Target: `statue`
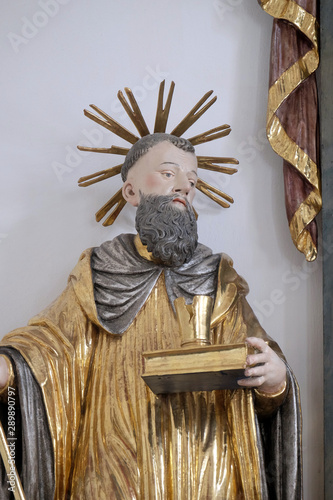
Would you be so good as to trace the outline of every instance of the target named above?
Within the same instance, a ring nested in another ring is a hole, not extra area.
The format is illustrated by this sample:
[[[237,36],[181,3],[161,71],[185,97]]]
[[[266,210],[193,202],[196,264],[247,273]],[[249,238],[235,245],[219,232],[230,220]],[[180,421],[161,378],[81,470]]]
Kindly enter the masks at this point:
[[[197,180],[197,161],[191,141],[158,131],[143,137],[129,150],[121,170],[123,180],[122,197],[136,208],[136,234],[123,234],[83,253],[69,278],[67,288],[50,306],[31,320],[28,325],[5,336],[1,343],[0,382],[3,402],[2,419],[6,428],[6,388],[15,387],[17,391],[18,439],[17,464],[27,498],[42,499],[181,499],[301,499],[300,413],[297,383],[278,346],[263,331],[246,300],[247,284],[233,269],[232,260],[224,254],[213,255],[211,250],[197,241],[196,219],[192,206]],[[197,295],[210,296],[214,303],[213,313],[216,320],[210,334],[214,344],[232,344],[246,341],[258,351],[249,357],[238,389],[159,394],[154,394],[142,379],[142,352],[180,347],[180,336],[173,301],[182,296],[190,304]],[[7,498],[8,484],[3,476],[1,498]]]

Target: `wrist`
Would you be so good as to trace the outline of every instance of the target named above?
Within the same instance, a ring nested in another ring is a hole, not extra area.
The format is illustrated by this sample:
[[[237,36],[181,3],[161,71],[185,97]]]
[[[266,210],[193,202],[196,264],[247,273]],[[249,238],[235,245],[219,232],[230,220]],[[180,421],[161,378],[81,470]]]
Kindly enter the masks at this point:
[[[286,379],[278,386],[276,386],[267,390],[268,389],[263,390],[259,388],[254,388],[255,392],[266,397],[277,397],[281,395],[285,392],[287,385],[287,381]]]
[[[255,407],[258,414],[262,417],[268,417],[274,414],[280,406],[284,404],[288,393],[289,388],[288,378],[278,388],[279,390],[275,392],[265,392],[256,388],[254,389],[255,403]]]

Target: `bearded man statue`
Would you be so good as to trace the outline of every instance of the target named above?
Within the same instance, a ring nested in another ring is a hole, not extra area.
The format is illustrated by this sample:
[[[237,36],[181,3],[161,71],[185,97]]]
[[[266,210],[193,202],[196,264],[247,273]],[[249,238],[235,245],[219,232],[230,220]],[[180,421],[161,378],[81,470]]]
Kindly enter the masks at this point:
[[[131,148],[122,167],[123,195],[126,201],[137,207],[136,224],[137,234],[123,234],[83,253],[69,278],[67,288],[50,306],[30,320],[29,325],[5,336],[1,343],[0,378],[4,400],[8,386],[18,388],[17,464],[27,499],[80,499],[185,500],[298,499],[302,497],[300,436],[300,413],[297,383],[277,344],[266,335],[246,300],[247,284],[235,271],[231,259],[223,254],[212,254],[211,250],[197,241],[197,227],[192,205],[197,179],[197,162],[192,144],[184,139],[162,133],[144,136]],[[256,349],[256,354],[248,355],[246,368],[237,390],[217,390],[155,395],[141,378],[143,367],[142,352],[179,348],[181,340],[173,302],[181,296],[190,304],[195,295],[208,295],[214,302],[211,336],[214,344],[233,344],[245,341]],[[3,470],[1,498],[9,498],[5,475]]]

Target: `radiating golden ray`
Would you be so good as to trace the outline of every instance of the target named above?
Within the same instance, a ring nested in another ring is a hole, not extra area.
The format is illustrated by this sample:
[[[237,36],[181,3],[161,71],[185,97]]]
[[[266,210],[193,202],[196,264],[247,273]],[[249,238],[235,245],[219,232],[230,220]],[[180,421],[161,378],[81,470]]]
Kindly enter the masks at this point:
[[[147,126],[140,109],[134,96],[131,90],[127,87],[125,87],[125,91],[128,97],[129,103],[127,102],[125,97],[121,91],[118,92],[118,98],[133,123],[142,137],[151,134]]]
[[[122,192],[122,188],[102,207],[96,212],[95,216],[98,223],[108,212],[112,210],[111,214],[108,217],[103,223],[104,226],[109,226],[114,222],[126,203],[125,199],[123,197]]]
[[[207,99],[212,95],[213,91],[211,90],[205,94],[191,110],[179,124],[172,130],[171,134],[179,137],[201,117],[215,102],[218,99],[215,95],[201,110],[200,108]]]
[[[164,109],[163,106],[164,91],[165,85],[165,79],[160,84],[156,115],[154,129],[154,133],[164,133],[166,129],[167,122],[169,115],[171,104],[172,99],[175,86],[175,84],[172,80],[170,87],[166,103]]]
[[[105,118],[104,120],[95,115],[88,110],[84,110],[84,114],[92,120],[114,133],[128,142],[133,144],[139,140],[139,138],[133,134],[124,127],[110,117],[104,112],[94,105],[90,105],[92,109],[96,110],[99,114]]]
[[[91,174],[87,176],[81,177],[78,181],[79,186],[82,187],[86,187],[93,184],[114,176],[120,174],[121,170],[122,164],[115,166],[108,169]]]
[[[111,225],[113,224],[120,213],[122,209],[123,209],[127,202],[123,199],[117,203],[117,206],[103,223],[102,225],[106,227]]]
[[[198,135],[188,139],[188,141],[192,143],[193,146],[204,143],[226,136],[230,134],[231,130],[230,126],[226,124],[217,127],[209,130]]]
[[[238,169],[224,166],[216,165],[212,163],[206,162],[198,164],[198,168],[204,169],[221,173],[229,175],[233,175],[233,174],[238,172]]]
[[[229,202],[230,203],[234,202],[233,198],[228,195],[225,193],[210,185],[201,179],[198,179],[196,186],[196,188],[221,206],[225,208],[231,207],[230,206]],[[226,199],[229,203],[227,203],[224,201],[220,199],[220,198],[224,198],[225,201]]]
[[[223,157],[205,156],[197,156],[198,164],[209,163],[219,163],[234,164],[238,165],[240,163],[237,159],[229,157]]]
[[[116,146],[112,146],[109,148],[99,148],[80,146],[78,144],[77,148],[81,151],[92,152],[104,153],[113,154],[123,155],[126,156],[129,151],[129,148],[125,148]]]

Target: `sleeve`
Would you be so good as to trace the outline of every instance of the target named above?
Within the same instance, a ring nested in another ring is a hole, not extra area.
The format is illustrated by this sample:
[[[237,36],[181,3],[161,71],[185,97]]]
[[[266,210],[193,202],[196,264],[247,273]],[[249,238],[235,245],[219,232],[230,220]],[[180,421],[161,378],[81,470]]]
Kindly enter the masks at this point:
[[[15,386],[9,385],[3,392],[3,396],[0,405],[0,418],[9,447],[10,459],[10,470],[8,474],[0,460],[0,498],[4,500],[13,498],[13,492],[18,488],[14,470],[16,469],[22,484],[24,493],[27,499],[41,500],[54,498],[55,483],[54,470],[54,457],[51,437],[41,390],[28,365],[19,352],[10,347],[0,347],[0,352],[10,361],[16,382]]]
[[[233,263],[230,257],[223,254],[220,265],[219,270],[217,291],[213,313],[213,326],[215,326],[215,343],[220,344],[230,344],[243,343],[248,336],[263,338],[269,345],[280,357],[285,362],[284,356],[277,343],[270,338],[260,324],[246,298],[249,291],[246,281],[240,276],[237,273],[233,267]],[[267,417],[274,413],[280,405],[284,402],[290,386],[289,377],[283,391],[275,395],[267,395],[259,391],[253,390],[255,409],[260,417]]]
[[[247,284],[236,272],[232,266],[232,260],[226,256],[222,256],[219,272],[218,286],[213,314],[214,338],[215,343],[225,343],[229,344],[244,342],[247,337],[252,336],[263,338],[286,364],[287,372],[287,384],[284,392],[273,398],[268,398],[262,394],[255,396],[253,390],[242,389],[235,391],[241,395],[251,394],[255,412],[253,417],[256,423],[261,476],[262,492],[263,498],[298,500],[302,498],[303,491],[302,480],[302,457],[301,434],[302,430],[301,411],[299,388],[295,377],[287,363],[282,352],[277,343],[268,336],[261,326],[246,299],[248,288]],[[239,415],[244,407],[243,403],[237,406],[237,397],[234,396],[231,405],[235,404],[235,416]]]
[[[9,347],[19,353],[30,371],[33,379],[37,384],[41,394],[50,433],[54,457],[55,491],[55,499],[64,498],[76,447],[81,413],[83,409],[89,371],[93,353],[94,341],[98,328],[90,319],[78,299],[73,280],[70,280],[68,286],[58,299],[51,304],[47,309],[32,319],[27,327],[16,330],[4,337],[0,346]],[[18,389],[19,393],[22,389],[22,384]]]

